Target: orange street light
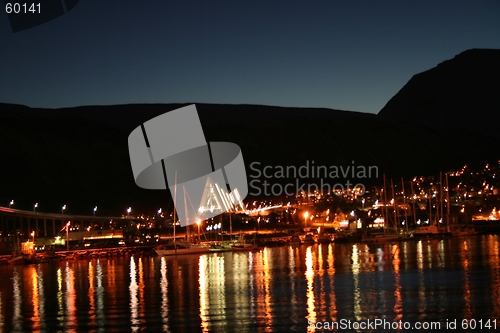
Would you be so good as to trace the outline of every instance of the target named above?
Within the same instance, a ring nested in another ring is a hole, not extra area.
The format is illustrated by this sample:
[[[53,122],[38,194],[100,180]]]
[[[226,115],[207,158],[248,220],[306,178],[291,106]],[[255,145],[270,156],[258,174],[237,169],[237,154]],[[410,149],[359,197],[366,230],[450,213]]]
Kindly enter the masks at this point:
[[[201,241],[200,234],[200,228],[201,220],[199,219],[197,219],[197,222],[196,222],[198,226],[198,241]]]
[[[69,220],[66,225],[66,243],[67,251],[69,251],[69,227],[71,222]]]

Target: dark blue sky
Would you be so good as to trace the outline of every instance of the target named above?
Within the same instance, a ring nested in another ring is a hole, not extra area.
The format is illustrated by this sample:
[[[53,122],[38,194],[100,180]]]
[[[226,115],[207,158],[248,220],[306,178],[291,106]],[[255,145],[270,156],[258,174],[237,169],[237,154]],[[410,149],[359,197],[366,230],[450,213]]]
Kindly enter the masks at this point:
[[[84,0],[63,16],[40,26],[17,33],[11,32],[6,14],[0,14],[0,102],[17,103],[35,107],[59,107],[104,104],[192,102],[322,107],[376,113],[414,74],[429,69],[467,49],[474,48],[500,48],[500,1],[276,1],[194,1]]]

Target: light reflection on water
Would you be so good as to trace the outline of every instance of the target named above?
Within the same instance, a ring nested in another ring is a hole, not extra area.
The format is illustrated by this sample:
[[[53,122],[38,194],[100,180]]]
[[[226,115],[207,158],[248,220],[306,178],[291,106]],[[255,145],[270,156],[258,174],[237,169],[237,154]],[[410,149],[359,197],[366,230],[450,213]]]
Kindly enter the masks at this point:
[[[105,331],[104,327],[105,323],[104,306],[104,300],[105,292],[102,281],[103,274],[102,267],[100,260],[98,258],[96,267],[97,277],[97,308],[91,313],[96,312],[97,314],[97,332],[103,332]]]
[[[22,308],[22,299],[19,273],[16,271],[14,271],[13,282],[14,301],[13,314],[13,327],[15,331],[21,331],[22,329],[22,322],[23,320],[21,306]]]
[[[314,279],[313,260],[312,255],[311,246],[308,246],[306,250],[306,259],[305,257],[306,269],[305,276],[307,283],[307,295],[306,293],[307,301],[307,310],[308,314],[307,317],[308,321],[312,322],[316,322],[315,301],[315,293],[313,287],[314,283]],[[315,327],[307,327],[310,329],[307,331],[315,331]]]
[[[401,262],[400,257],[400,249],[398,244],[393,244],[391,249],[393,270],[394,277],[395,283],[395,288],[394,295],[395,303],[393,309],[395,314],[394,321],[398,321],[403,319],[403,305],[402,292],[401,279],[400,266]]]
[[[233,270],[232,278],[234,282],[234,301],[230,307],[231,307],[238,316],[245,317],[249,317],[250,313],[248,305],[250,300],[248,289],[249,283],[249,274],[251,270],[249,266],[248,256],[243,253],[236,253],[232,256],[233,262],[232,264]],[[251,332],[247,329],[242,329],[241,332]],[[203,318],[202,321],[203,324]]]
[[[97,261],[88,261],[88,277],[89,289],[88,291],[89,307],[88,311],[87,311],[89,319],[89,326],[95,329],[91,329],[92,332],[104,332],[105,323],[105,319],[103,310],[104,306],[104,289],[102,281],[103,274],[100,259],[95,260]]]
[[[5,321],[3,317],[2,300],[2,294],[0,291],[0,332],[3,332],[4,330],[4,321]]]
[[[161,274],[160,283],[161,294],[162,296],[161,307],[162,327],[163,331],[168,332],[169,330],[168,317],[169,313],[168,300],[168,288],[167,267],[166,258],[161,256],[160,261],[160,270]],[[206,308],[205,297],[201,294],[207,289],[201,288],[203,276],[204,271],[200,267],[200,311],[206,312]],[[200,257],[200,265],[201,267],[201,262],[204,257]]]
[[[77,308],[76,307],[76,299],[75,282],[74,273],[73,269],[69,265],[69,263],[66,263],[66,274],[65,278],[66,284],[66,290],[65,294],[66,298],[66,308],[67,318],[65,330],[67,332],[76,332],[77,326],[78,328],[78,323],[76,315]]]
[[[463,239],[460,255],[461,253],[461,260],[463,265],[464,277],[464,285],[463,298],[465,302],[464,310],[463,314],[463,318],[472,318],[471,304],[471,300],[470,298],[471,294],[470,283],[470,278],[468,252],[468,241]]]
[[[330,316],[331,321],[335,322],[341,319],[337,317],[337,302],[335,288],[335,257],[333,252],[334,246],[328,246],[328,255],[327,259],[328,263],[328,267],[326,273],[329,278],[329,292],[326,293],[326,296],[329,296],[329,300],[326,301],[326,306],[329,310]]]
[[[138,311],[138,287],[136,279],[136,266],[135,261],[132,256],[130,259],[130,282],[129,286],[130,298],[130,303],[131,323],[132,331],[136,332],[139,328]]]
[[[351,257],[352,265],[352,272],[354,285],[353,288],[354,312],[355,319],[358,321],[362,319],[361,314],[361,291],[359,287],[360,262],[358,245],[354,244],[352,247],[352,253]]]
[[[90,308],[88,312],[90,323],[88,324],[92,327],[96,325],[96,321],[97,313],[95,298],[94,278],[94,262],[90,261],[88,263],[88,271],[89,289],[88,294],[89,300],[89,304]]]
[[[262,273],[261,278],[262,283],[257,285],[260,286],[260,291],[257,298],[258,300],[264,299],[264,307],[260,306],[260,311],[259,317],[264,317],[264,321],[261,321],[260,326],[264,328],[264,331],[268,332],[272,331],[273,320],[271,302],[271,284],[270,286],[271,275],[270,273],[272,269],[271,264],[270,255],[270,251],[268,248],[264,248],[262,252]]]
[[[258,252],[220,253],[174,257],[145,257],[111,258],[58,262],[28,266],[0,266],[0,331],[21,331],[55,332],[86,331],[92,332],[153,331],[243,332],[314,331],[307,323],[316,321],[361,320],[380,318],[389,320],[420,321],[463,319],[494,319],[500,312],[500,268],[499,237],[489,235],[458,239],[426,240],[380,244],[338,244],[267,248]]]
[[[62,328],[64,324],[64,318],[63,299],[62,278],[62,271],[60,266],[57,270],[57,287],[58,285],[57,292],[57,296],[58,306],[57,319],[59,322],[57,327]]]

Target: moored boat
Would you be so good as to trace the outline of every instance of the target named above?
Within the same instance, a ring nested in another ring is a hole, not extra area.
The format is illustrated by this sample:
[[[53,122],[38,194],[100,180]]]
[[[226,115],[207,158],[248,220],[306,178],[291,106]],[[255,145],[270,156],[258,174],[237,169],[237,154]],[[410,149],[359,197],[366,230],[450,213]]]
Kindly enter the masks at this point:
[[[301,245],[303,244],[303,240],[301,238],[298,234],[293,234],[291,238],[290,245],[295,246]]]
[[[155,252],[160,256],[182,255],[187,254],[201,254],[210,252],[210,248],[206,245],[202,244],[178,243],[173,244],[165,245],[155,248]]]
[[[227,242],[220,242],[212,243],[209,248],[209,251],[212,252],[225,252],[232,251],[232,247],[234,243],[233,241],[228,241],[230,242],[225,241]]]
[[[231,247],[233,251],[251,251],[260,249],[260,247],[254,243],[249,243],[244,240],[244,238],[241,238],[240,240],[233,243]]]
[[[38,262],[36,258],[33,256],[25,254],[19,254],[21,255],[16,255],[11,257],[8,262],[11,264],[13,264],[17,265],[17,264],[21,265],[34,264]]]
[[[459,237],[472,236],[477,234],[477,231],[473,228],[467,228],[463,229],[456,229],[451,231],[451,235],[454,237]]]
[[[329,233],[323,232],[318,235],[318,237],[317,242],[321,244],[326,244],[334,241],[334,237],[335,236]]]
[[[304,244],[313,244],[317,242],[315,235],[311,232],[308,232],[305,237],[304,240]]]
[[[412,235],[416,238],[435,238],[451,236],[451,232],[442,231],[435,225],[429,225],[425,226],[422,226],[413,231]]]
[[[12,256],[8,262],[11,264],[33,264],[38,262],[36,258],[36,252],[34,242],[29,240],[27,242],[19,243],[19,236],[17,236],[16,241],[14,247],[14,252]]]
[[[362,237],[361,241],[367,243],[375,243],[386,242],[397,241],[402,239],[402,237],[398,235],[385,235],[381,234],[383,235],[377,235]]]

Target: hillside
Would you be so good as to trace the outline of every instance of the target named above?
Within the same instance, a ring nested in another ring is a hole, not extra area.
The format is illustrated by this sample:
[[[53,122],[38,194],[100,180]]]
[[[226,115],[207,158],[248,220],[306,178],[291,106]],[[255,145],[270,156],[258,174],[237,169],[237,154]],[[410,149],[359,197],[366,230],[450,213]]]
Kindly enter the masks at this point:
[[[14,198],[19,208],[30,209],[34,202],[40,202],[40,210],[57,211],[63,203],[68,205],[68,213],[90,213],[95,204],[103,215],[106,210],[115,215],[130,205],[152,209],[166,206],[171,197],[165,192],[144,190],[135,186],[128,156],[127,138],[132,129],[154,116],[178,108],[182,105],[138,105],[94,106],[52,110],[36,109],[0,103],[0,142],[2,186],[0,192],[0,201],[5,205]],[[322,109],[283,108],[266,106],[196,104],[207,141],[228,141],[236,143],[241,147],[249,177],[252,173],[248,166],[257,160],[262,166],[300,166],[312,161],[317,165],[351,165],[378,166],[379,178],[362,180],[367,184],[380,184],[383,172],[393,177],[435,173],[441,170],[456,169],[464,163],[474,161],[497,160],[500,156],[500,146],[498,141],[463,131],[437,131],[429,126],[361,113]],[[335,178],[334,183],[343,181]]]
[[[414,75],[409,81],[382,109],[378,114],[387,118],[418,122],[436,128],[452,128],[456,130],[464,129],[500,139],[500,135],[494,126],[500,122],[500,50],[494,49],[472,49],[460,53],[452,59],[442,62],[435,67],[424,72]]]

